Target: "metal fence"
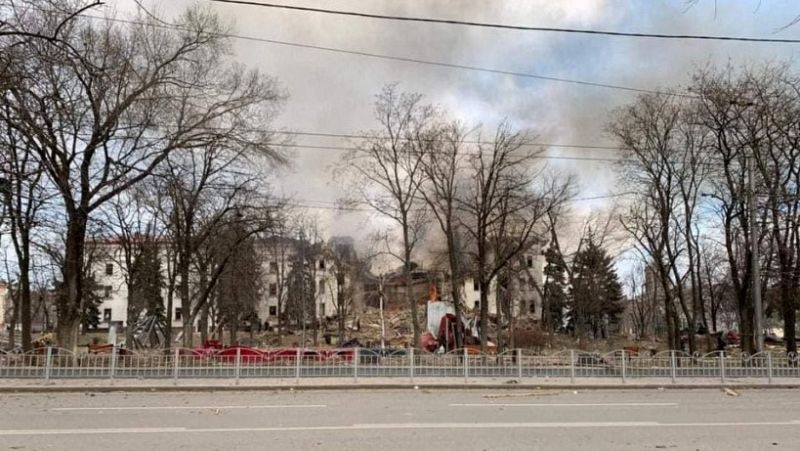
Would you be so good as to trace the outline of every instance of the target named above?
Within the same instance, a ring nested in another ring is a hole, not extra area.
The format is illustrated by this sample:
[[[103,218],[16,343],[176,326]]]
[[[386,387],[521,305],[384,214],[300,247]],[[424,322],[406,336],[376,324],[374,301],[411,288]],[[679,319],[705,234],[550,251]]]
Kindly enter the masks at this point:
[[[21,354],[0,352],[0,378],[29,379],[84,379],[89,378],[126,379],[267,378],[372,378],[376,377],[406,379],[447,377],[452,378],[504,378],[515,379],[538,378],[560,378],[564,379],[589,378],[626,379],[655,378],[676,380],[688,378],[712,378],[724,382],[728,379],[745,378],[758,378],[770,381],[774,378],[800,378],[800,359],[795,355],[768,351],[750,356],[721,352],[693,355],[678,351],[667,351],[655,354],[638,354],[623,350],[603,353],[574,350],[545,354],[519,349],[496,354],[485,354],[466,349],[441,354],[412,349],[293,349],[255,350],[251,348],[229,348],[215,352],[182,348],[144,352],[134,352],[116,347],[103,354],[75,354],[62,348],[48,347]]]

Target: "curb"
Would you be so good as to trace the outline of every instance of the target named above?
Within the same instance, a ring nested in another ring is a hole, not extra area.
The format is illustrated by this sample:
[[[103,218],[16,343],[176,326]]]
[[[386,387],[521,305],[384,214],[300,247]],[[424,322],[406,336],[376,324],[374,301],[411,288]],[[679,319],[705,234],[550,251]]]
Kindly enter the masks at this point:
[[[471,384],[467,385],[455,384],[376,384],[372,385],[344,384],[331,384],[325,385],[292,386],[288,385],[221,386],[205,385],[124,386],[22,386],[0,387],[0,394],[29,393],[136,393],[158,392],[260,392],[340,391],[391,390],[531,390],[580,390],[584,391],[607,390],[623,391],[642,390],[699,390],[732,388],[742,390],[765,390],[772,389],[791,390],[800,389],[800,385],[794,384],[647,384],[625,385],[618,384],[596,385],[566,384],[552,385],[518,384],[513,385],[503,384]]]

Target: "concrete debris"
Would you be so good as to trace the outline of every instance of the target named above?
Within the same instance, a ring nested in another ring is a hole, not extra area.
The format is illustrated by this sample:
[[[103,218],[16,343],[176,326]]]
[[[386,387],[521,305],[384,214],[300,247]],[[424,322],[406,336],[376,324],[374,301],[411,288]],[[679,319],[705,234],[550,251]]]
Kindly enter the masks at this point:
[[[723,391],[727,396],[736,397],[740,396],[740,394],[736,391],[732,389],[725,387],[724,386]]]

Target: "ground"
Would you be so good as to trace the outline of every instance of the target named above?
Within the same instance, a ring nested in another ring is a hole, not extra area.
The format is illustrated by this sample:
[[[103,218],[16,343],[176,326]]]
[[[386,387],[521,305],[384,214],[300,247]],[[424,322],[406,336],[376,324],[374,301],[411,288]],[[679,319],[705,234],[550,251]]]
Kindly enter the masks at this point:
[[[240,450],[406,450],[410,449],[499,450],[560,449],[621,450],[669,449],[678,450],[730,450],[797,449],[797,429],[800,424],[800,401],[795,390],[745,390],[730,393],[710,388],[690,390],[575,391],[571,390],[508,391],[486,390],[394,390],[194,393],[32,394],[6,395],[0,398],[0,449],[35,450]]]

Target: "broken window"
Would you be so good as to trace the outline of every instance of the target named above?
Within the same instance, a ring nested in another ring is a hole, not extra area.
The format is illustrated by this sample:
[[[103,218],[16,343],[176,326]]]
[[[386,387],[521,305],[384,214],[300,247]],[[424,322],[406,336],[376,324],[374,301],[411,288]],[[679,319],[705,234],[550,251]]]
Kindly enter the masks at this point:
[[[275,306],[269,306],[269,316],[276,316],[277,314],[277,307]]]
[[[269,262],[269,272],[274,274],[278,272],[278,266],[277,262]]]
[[[103,321],[107,323],[111,321],[112,315],[112,311],[109,307],[109,309],[104,309],[103,312]]]
[[[324,270],[326,265],[324,259],[320,259],[322,260],[319,260],[319,269]]]
[[[275,283],[270,283],[269,286],[269,295],[272,296],[277,296],[277,284]]]
[[[105,286],[104,287],[104,297],[108,299],[109,298],[111,298],[112,290],[113,292],[113,287],[109,285]]]

